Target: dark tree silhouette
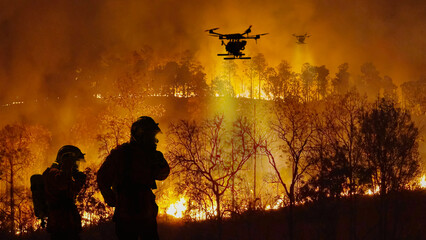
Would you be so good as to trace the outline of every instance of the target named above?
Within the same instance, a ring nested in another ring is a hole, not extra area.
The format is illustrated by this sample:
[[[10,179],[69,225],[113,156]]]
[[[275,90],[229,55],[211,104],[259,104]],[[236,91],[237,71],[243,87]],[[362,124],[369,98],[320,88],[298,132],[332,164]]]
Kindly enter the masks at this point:
[[[418,141],[419,133],[417,128],[412,121],[409,112],[396,106],[396,104],[393,100],[382,98],[377,100],[371,110],[363,113],[361,117],[361,134],[360,143],[369,167],[373,168],[373,180],[380,188],[380,194],[385,195],[391,191],[397,191],[402,189],[418,174],[419,168]]]
[[[276,70],[273,68],[269,68],[267,72],[268,74],[265,80],[264,89],[265,93],[269,96],[274,100],[280,99],[284,99],[290,95],[291,93],[290,89],[292,78],[295,78],[295,74],[296,73],[292,72],[290,64],[286,61],[282,61],[277,67]]]
[[[317,100],[319,100],[321,98],[325,98],[327,94],[328,86],[328,79],[329,71],[323,64],[322,66],[316,67],[315,68],[316,74],[317,72],[316,78],[316,82]]]
[[[255,96],[254,91],[254,82],[255,78],[257,75],[256,67],[253,61],[251,60],[247,60],[243,62],[244,66],[243,72],[249,82],[249,86],[248,86],[250,94],[249,93],[249,98],[253,98]],[[244,80],[243,82],[243,90],[244,92],[246,87],[244,84]]]
[[[417,114],[422,114],[426,112],[426,77],[423,77],[416,81],[409,81],[402,84],[401,87],[403,99],[405,106]]]
[[[181,56],[180,60],[170,60],[162,64],[159,64],[155,66],[147,72],[149,85],[148,91],[150,96],[186,97],[191,97],[198,96],[202,97],[208,95],[209,88],[206,82],[206,75],[203,66],[197,61],[193,57],[188,51]]]
[[[165,64],[156,66],[152,71],[151,74],[152,79],[151,82],[152,89],[153,87],[152,95],[169,96],[174,96],[176,91],[177,73],[179,67],[178,62],[170,61]]]
[[[392,78],[386,75],[383,78],[382,82],[383,86],[383,97],[395,100],[395,101],[398,100],[397,95],[397,86],[393,83]]]
[[[361,115],[360,145],[365,155],[366,163],[372,172],[372,182],[380,188],[380,217],[379,226],[380,234],[382,239],[387,239],[387,227],[388,203],[387,194],[392,191],[401,191],[414,178],[419,174],[419,164],[418,141],[419,132],[412,121],[408,111],[397,107],[395,102],[389,99],[381,98],[375,102],[370,111],[366,111]]]
[[[367,93],[370,98],[371,99],[375,99],[380,94],[380,90],[382,87],[382,79],[379,74],[379,72],[373,64],[374,63],[364,63],[361,67],[361,77],[362,83],[360,84],[361,88],[362,89]]]
[[[304,63],[301,70],[300,77],[302,88],[303,99],[307,102],[312,100],[312,86],[317,76],[316,68],[308,63]]]
[[[338,93],[343,94],[347,91],[349,90],[350,84],[349,79],[350,81],[350,75],[348,71],[349,67],[349,65],[348,63],[344,63],[338,66],[338,71],[335,75],[335,77],[332,82],[333,83],[334,91]]]
[[[267,74],[263,88],[267,97],[271,99],[276,100],[280,98],[282,98],[283,92],[283,83],[279,77],[277,72],[274,68],[270,67],[266,70]]]
[[[255,89],[253,93],[257,93],[256,92],[258,93],[253,96],[256,97],[259,99],[261,99],[262,79],[263,81],[266,77],[266,73],[267,67],[268,65],[264,56],[262,53],[260,53],[255,56],[254,56],[252,60],[254,65],[254,68],[257,73],[258,79],[258,85],[257,83],[258,88],[256,91]]]

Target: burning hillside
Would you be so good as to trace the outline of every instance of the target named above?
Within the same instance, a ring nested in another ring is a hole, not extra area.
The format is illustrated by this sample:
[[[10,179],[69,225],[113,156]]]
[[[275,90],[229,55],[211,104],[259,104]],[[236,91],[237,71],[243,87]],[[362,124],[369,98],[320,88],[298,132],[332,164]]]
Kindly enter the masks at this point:
[[[171,167],[170,177],[155,190],[160,217],[185,222],[208,220],[231,220],[252,212],[285,209],[290,239],[296,235],[292,210],[306,205],[350,201],[353,207],[370,194],[380,198],[377,224],[382,232],[388,228],[385,212],[387,197],[410,190],[426,188],[425,171],[424,118],[426,110],[425,45],[420,32],[426,21],[425,6],[417,1],[388,1],[348,3],[344,1],[293,1],[233,2],[167,1],[130,1],[42,2],[11,1],[0,4],[0,168],[0,232],[15,235],[26,235],[41,227],[34,216],[29,183],[30,176],[42,172],[55,161],[57,150],[65,144],[77,145],[86,155],[86,162],[79,167],[87,176],[87,180],[76,201],[85,227],[101,225],[111,219],[114,210],[104,203],[95,180],[100,165],[115,147],[130,140],[130,125],[140,116],[151,116],[159,122],[161,129],[158,148],[165,156]],[[244,50],[251,58],[226,61],[216,55],[226,50],[218,41],[209,38],[204,30],[219,27],[226,32],[241,32],[253,23],[253,31],[271,33],[256,44],[252,43]],[[306,33],[311,35],[307,44],[297,44],[292,34]],[[357,222],[355,208],[348,207],[350,225]]]

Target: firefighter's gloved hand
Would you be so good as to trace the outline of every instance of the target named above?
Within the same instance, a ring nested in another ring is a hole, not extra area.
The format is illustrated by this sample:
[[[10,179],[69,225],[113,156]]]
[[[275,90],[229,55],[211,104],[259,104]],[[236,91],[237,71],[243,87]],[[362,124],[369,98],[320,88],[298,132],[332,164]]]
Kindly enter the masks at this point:
[[[85,183],[87,177],[86,174],[85,174],[82,172],[78,171],[73,174],[73,179],[74,177],[75,181],[82,183]]]
[[[65,157],[62,159],[61,170],[64,172],[69,176],[71,175],[75,165],[75,160],[73,158],[67,157]]]

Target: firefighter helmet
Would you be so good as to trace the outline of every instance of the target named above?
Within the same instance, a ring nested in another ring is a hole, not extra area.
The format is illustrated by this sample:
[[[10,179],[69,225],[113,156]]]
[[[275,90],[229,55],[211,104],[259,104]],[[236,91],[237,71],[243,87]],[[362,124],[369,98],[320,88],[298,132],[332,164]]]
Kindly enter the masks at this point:
[[[156,133],[161,132],[161,130],[158,126],[158,122],[157,124],[151,117],[145,116],[143,116],[138,118],[138,120],[133,123],[131,129],[131,139],[136,141],[141,138],[144,134],[149,133]]]
[[[84,155],[78,147],[71,145],[66,145],[62,147],[61,147],[58,152],[57,155],[56,162],[61,163],[61,162],[65,157],[69,157],[73,159],[75,159],[75,161],[84,161]]]

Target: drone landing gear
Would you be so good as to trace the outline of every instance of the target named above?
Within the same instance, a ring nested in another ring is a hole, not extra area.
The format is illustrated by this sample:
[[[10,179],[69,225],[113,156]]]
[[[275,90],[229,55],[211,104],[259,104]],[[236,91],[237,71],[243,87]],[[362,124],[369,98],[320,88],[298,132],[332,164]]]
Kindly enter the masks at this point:
[[[251,57],[237,57],[239,58],[234,57],[230,57],[228,58],[224,58],[224,60],[228,60],[239,59],[251,59]]]
[[[217,56],[233,56],[231,57],[226,57],[223,59],[227,60],[240,59],[251,59],[251,57],[241,57],[245,55],[246,54],[240,54],[236,55],[232,54],[227,53],[229,54],[217,54]]]

